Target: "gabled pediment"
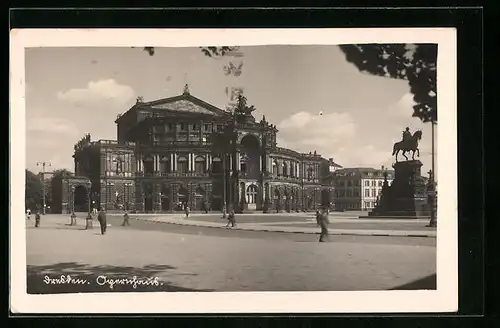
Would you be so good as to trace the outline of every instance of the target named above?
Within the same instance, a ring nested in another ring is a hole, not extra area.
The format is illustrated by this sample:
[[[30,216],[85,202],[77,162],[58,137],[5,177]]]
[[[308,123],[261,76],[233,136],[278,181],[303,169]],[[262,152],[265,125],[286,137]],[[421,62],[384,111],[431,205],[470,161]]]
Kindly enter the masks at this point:
[[[149,108],[157,110],[164,110],[183,113],[202,114],[208,115],[219,116],[227,115],[227,113],[220,109],[197,98],[190,95],[181,95],[183,96],[174,97],[155,101],[145,104]]]
[[[158,104],[150,107],[153,109],[162,109],[179,112],[186,112],[199,114],[203,114],[216,115],[214,112],[207,109],[190,101],[186,100],[178,100],[178,101],[161,104]]]

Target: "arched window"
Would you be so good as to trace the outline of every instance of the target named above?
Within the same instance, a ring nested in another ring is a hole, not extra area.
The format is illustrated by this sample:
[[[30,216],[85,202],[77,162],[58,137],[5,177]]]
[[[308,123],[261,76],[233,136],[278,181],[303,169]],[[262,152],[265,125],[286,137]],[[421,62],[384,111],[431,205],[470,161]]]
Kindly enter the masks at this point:
[[[170,172],[170,162],[168,157],[166,156],[164,156],[160,158],[160,172],[162,173],[166,173]]]
[[[187,173],[188,171],[188,161],[186,157],[178,157],[177,162],[177,171],[180,173]]]
[[[277,160],[275,158],[272,163],[272,171],[273,175],[278,175],[278,165],[279,165]]]
[[[146,174],[150,173],[149,174],[153,173],[154,169],[154,162],[152,157],[150,156],[148,156],[143,159],[144,167],[144,173]]]
[[[255,204],[257,200],[257,196],[258,190],[257,186],[253,185],[251,185],[247,187],[246,198],[247,204]]]
[[[308,180],[312,180],[313,178],[313,170],[312,166],[309,166],[307,170],[307,178]]]
[[[213,157],[212,162],[212,173],[222,173],[222,162],[220,158],[218,157]]]
[[[195,172],[199,174],[205,173],[206,171],[205,158],[201,156],[199,156],[195,158]]]
[[[283,163],[283,176],[287,177],[289,174],[289,167],[287,162],[285,160]]]

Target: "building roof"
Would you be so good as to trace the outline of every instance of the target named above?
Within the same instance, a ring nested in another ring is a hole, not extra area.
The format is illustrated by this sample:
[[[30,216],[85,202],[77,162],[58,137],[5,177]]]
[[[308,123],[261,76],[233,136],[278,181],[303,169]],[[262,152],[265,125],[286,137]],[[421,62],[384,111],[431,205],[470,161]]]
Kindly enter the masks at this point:
[[[185,92],[180,95],[147,102],[144,102],[138,99],[137,103],[126,112],[133,110],[152,110],[170,112],[178,114],[180,113],[187,114],[202,114],[214,116],[228,116],[230,113],[204,101],[192,95],[188,92]],[[125,114],[118,116],[114,123],[118,123]]]
[[[342,168],[337,170],[332,174],[340,175],[338,174],[347,173],[355,173],[363,175],[363,174],[374,173],[382,173],[386,170],[372,168],[368,167],[355,167],[353,168]],[[394,170],[387,170],[388,175],[389,174],[394,174]]]

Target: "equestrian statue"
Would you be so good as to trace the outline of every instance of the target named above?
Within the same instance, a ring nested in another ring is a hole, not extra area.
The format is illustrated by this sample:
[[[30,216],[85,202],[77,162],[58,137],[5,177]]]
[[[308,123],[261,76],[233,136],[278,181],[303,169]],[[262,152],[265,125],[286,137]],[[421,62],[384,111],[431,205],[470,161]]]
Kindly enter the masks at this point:
[[[392,155],[396,157],[396,162],[398,162],[398,155],[401,150],[403,155],[407,161],[408,157],[406,156],[406,152],[412,152],[412,160],[416,159],[415,158],[415,152],[419,158],[420,155],[418,145],[419,141],[422,137],[422,131],[418,130],[412,135],[408,127],[407,126],[404,132],[403,130],[402,141],[395,143],[393,147],[393,151]]]

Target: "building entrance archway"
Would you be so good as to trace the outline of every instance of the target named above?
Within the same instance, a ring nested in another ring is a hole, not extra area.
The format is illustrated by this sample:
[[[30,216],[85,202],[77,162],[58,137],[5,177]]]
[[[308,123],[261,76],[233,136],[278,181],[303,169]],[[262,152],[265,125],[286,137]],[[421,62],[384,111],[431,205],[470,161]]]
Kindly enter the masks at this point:
[[[185,209],[185,206],[187,206],[189,202],[189,194],[188,189],[184,187],[180,187],[178,191],[178,202],[180,206],[179,210],[181,210]]]
[[[161,201],[161,211],[170,211],[170,189],[169,187],[164,185],[162,188],[160,195]]]
[[[87,212],[88,210],[89,205],[88,200],[89,202],[88,196],[87,187],[83,185],[78,185],[74,186],[72,210],[75,212]]]
[[[198,211],[202,211],[205,210],[205,190],[200,186],[196,189],[195,194],[195,206],[194,210]]]
[[[145,213],[149,213],[153,212],[154,208],[153,189],[151,184],[147,184],[145,185],[144,196],[144,211]]]
[[[281,211],[282,204],[281,203],[281,196],[282,198],[280,191],[277,189],[275,189],[274,194],[274,200],[275,208],[277,212]]]
[[[261,170],[260,163],[260,143],[258,137],[254,135],[248,134],[242,138],[240,143],[241,147],[240,152],[240,167],[238,168],[243,175],[247,178],[252,179],[258,179],[260,175]]]

